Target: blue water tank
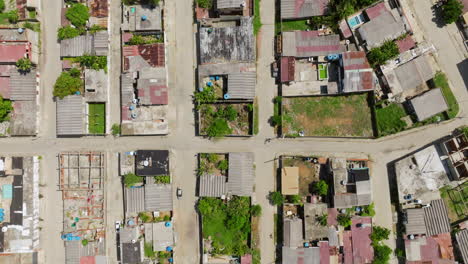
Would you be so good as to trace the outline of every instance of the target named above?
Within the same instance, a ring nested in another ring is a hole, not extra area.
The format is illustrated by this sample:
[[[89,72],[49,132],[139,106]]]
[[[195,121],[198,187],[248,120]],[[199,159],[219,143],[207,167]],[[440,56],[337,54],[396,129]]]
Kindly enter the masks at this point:
[[[2,208],[0,208],[0,212],[4,212],[4,209]]]
[[[20,34],[24,32],[24,29],[22,28],[18,28],[18,33],[20,33]]]
[[[166,251],[171,252],[172,251],[172,247],[171,246],[167,246],[169,247],[166,247]]]
[[[136,109],[135,108],[135,106],[134,105],[130,105],[129,109],[132,110]]]
[[[167,227],[171,227],[172,223],[171,225],[171,222],[167,221],[169,222],[165,222],[165,226]]]
[[[215,80],[215,77],[211,77],[209,78],[211,81]]]
[[[74,93],[77,95],[80,95],[81,93],[82,92],[78,91]]]
[[[173,258],[169,258],[168,261],[171,263],[173,263]]]
[[[218,80],[221,78],[218,76],[216,76],[215,79]]]
[[[141,18],[142,21],[146,21],[147,20],[147,16],[146,15],[142,15]]]
[[[230,99],[230,95],[227,93],[225,94],[224,95],[224,99],[226,100]]]
[[[305,242],[304,245],[304,247],[307,247],[305,248],[309,247],[309,243],[307,242]]]
[[[213,85],[211,81],[209,81],[208,83],[207,81],[207,86],[211,87]]]

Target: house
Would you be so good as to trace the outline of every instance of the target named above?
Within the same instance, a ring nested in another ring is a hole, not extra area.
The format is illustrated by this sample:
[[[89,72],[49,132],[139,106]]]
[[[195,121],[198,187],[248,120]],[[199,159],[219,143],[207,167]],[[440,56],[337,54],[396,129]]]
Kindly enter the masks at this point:
[[[370,235],[372,231],[372,221],[371,217],[353,217],[352,220],[351,231],[343,231],[346,232],[351,232],[352,251],[352,255],[353,263],[372,263],[373,258],[374,254],[372,246],[372,242],[370,238]],[[345,255],[345,260],[347,257]]]
[[[466,135],[462,133],[459,134],[443,142],[442,147],[445,153],[448,157],[447,162],[449,163],[449,167],[451,171],[451,175],[453,176],[455,180],[460,180],[464,179],[468,177],[468,139]]]
[[[30,58],[30,52],[31,46],[27,43],[0,43],[0,63],[5,64],[15,64],[19,59],[24,58]]]
[[[103,70],[99,70],[85,69],[84,74],[85,94],[85,98],[87,102],[106,102],[107,98],[108,88],[108,77],[107,73]]]
[[[282,263],[300,264],[305,263],[316,264],[320,264],[321,262],[321,253],[320,248],[316,247],[302,248],[296,248],[296,249],[284,246],[282,248]]]
[[[412,108],[416,116],[418,121],[423,121],[438,114],[448,110],[448,106],[443,94],[440,88],[435,88],[437,89],[432,89],[410,100],[409,101]]]
[[[141,263],[142,257],[142,250],[143,244],[141,240],[136,241],[138,242],[133,243],[131,242],[127,243],[123,243],[121,244],[121,248],[122,254],[121,252],[122,259],[122,263],[125,264],[136,264]]]
[[[327,215],[327,204],[323,203],[304,203],[304,221],[305,235],[305,239],[311,241],[320,240],[324,238],[328,238],[329,234],[329,229],[327,225],[323,225],[317,220],[319,216]]]
[[[283,221],[283,237],[284,241],[283,244],[285,247],[294,248],[302,247],[303,243],[303,220],[299,218],[295,217],[296,218],[285,218]]]
[[[364,92],[371,91],[375,89],[375,83],[377,83],[377,80],[374,74],[373,70],[367,60],[366,55],[364,51],[348,51],[350,52],[345,52],[341,55],[344,74],[342,82],[342,89],[344,93],[359,92]]]
[[[80,136],[85,134],[86,127],[85,102],[83,96],[79,95],[70,95],[61,99],[57,99],[56,106],[56,130],[57,136]]]
[[[146,5],[134,5],[126,6],[126,4],[123,8],[122,15],[123,19],[122,28],[123,31],[163,31],[162,8],[160,4],[154,7]]]
[[[247,196],[251,196],[253,192],[254,180],[254,158],[253,153],[241,152],[228,153],[228,176],[206,174],[199,176],[199,197],[221,197],[225,195]]]
[[[154,251],[166,251],[167,247],[174,247],[174,232],[172,224],[167,222],[159,222],[155,223],[144,223],[145,235],[145,243],[152,243]]]
[[[458,251],[459,251],[461,255],[464,262],[464,263],[468,263],[468,229],[463,229],[455,235],[456,237]]]
[[[420,236],[413,239],[404,239],[405,244],[406,258],[408,264],[429,263],[440,263],[455,264],[454,257],[453,248],[450,233],[441,234],[432,236]]]
[[[136,175],[141,176],[149,176],[151,177],[159,175],[169,175],[169,151],[165,150],[137,150],[135,157],[135,169]]]
[[[36,135],[38,126],[37,115],[37,109],[38,83],[36,70],[34,69],[26,73],[21,73],[14,69],[10,73],[8,88],[9,88],[8,97],[3,97],[12,101],[14,110],[11,115],[10,126],[10,134],[14,136],[31,136]]]
[[[368,50],[369,49],[380,46],[386,41],[396,39],[408,31],[404,20],[396,8],[394,9],[390,9],[386,6],[386,2],[381,2],[366,9],[365,13],[369,19],[369,21],[360,26],[357,30],[360,38],[365,44]]]
[[[140,71],[147,68],[152,67],[165,67],[165,47],[163,43],[152,43],[154,44],[135,45],[125,46],[122,48],[123,60],[124,58],[123,65],[124,71],[129,72],[133,72]]]
[[[109,37],[107,31],[99,31],[94,34],[89,34],[83,35],[68,39],[60,40],[60,57],[77,57],[81,56],[86,55],[107,56],[108,52],[108,41]]]
[[[344,51],[344,46],[340,44],[340,39],[339,35],[334,34],[330,35],[321,35],[320,31],[289,31],[281,33],[281,43],[280,52],[282,56],[289,56],[301,58],[321,56],[325,56],[331,54],[335,54],[340,53]]]
[[[172,200],[173,190],[171,184],[146,184],[144,187],[144,200],[145,206],[144,204],[145,211],[155,212],[158,211],[172,211],[173,207]]]
[[[316,16],[321,16],[326,15],[329,2],[329,0],[280,0],[280,14],[282,20],[291,19],[298,19]]]
[[[369,168],[365,167],[359,168],[346,168],[346,159],[338,158],[330,158],[330,164],[333,176],[334,195],[333,198],[335,208],[350,208],[354,206],[361,206],[368,205],[372,202],[371,186],[370,181]]]
[[[299,167],[284,167],[282,168],[281,169],[281,193],[284,195],[295,195],[299,194]]]

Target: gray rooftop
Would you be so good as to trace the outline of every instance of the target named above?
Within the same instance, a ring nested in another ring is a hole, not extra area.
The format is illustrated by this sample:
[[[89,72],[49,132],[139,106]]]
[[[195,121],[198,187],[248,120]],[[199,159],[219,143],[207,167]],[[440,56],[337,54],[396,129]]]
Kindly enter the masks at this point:
[[[253,33],[252,17],[241,17],[239,26],[219,27],[208,28],[203,26],[199,30],[200,64],[215,63],[238,62],[251,62],[255,61],[256,53],[255,37]]]
[[[168,246],[174,246],[174,232],[173,227],[172,225],[168,227],[164,225],[167,222],[159,222],[157,223],[153,223],[152,226],[152,232],[153,250],[156,251],[165,251]],[[149,235],[151,234],[146,234]]]
[[[10,124],[10,130],[11,135],[19,136],[23,136],[36,135],[37,131],[37,104],[36,100],[32,101],[14,101],[13,103],[14,113],[11,117]]]
[[[143,241],[139,240],[135,243],[123,243],[121,244],[122,256],[122,263],[125,264],[137,264],[141,263],[142,253],[141,254],[142,246],[142,242]]]
[[[281,19],[290,19],[303,18],[315,16],[320,16],[325,15],[329,1],[330,0],[281,0],[280,3]]]
[[[368,49],[379,46],[387,40],[392,40],[397,38],[406,32],[405,25],[401,18],[396,14],[394,14],[390,11],[384,11],[378,16],[369,21],[357,29],[363,41],[366,41]]]
[[[124,18],[123,21],[122,29],[126,31],[162,31],[162,9],[159,5],[154,8],[150,6],[144,5],[135,5],[133,6],[124,6],[123,15]]]
[[[135,97],[135,93],[133,83],[134,82],[133,75],[132,73],[126,73],[121,75],[121,103],[122,105],[126,105],[132,103],[132,102]]]
[[[295,249],[284,246],[282,248],[282,263],[295,264],[320,264],[320,249],[317,247],[303,248],[299,248]]]
[[[145,187],[145,211],[170,211],[173,209],[172,198],[172,184],[146,184]]]
[[[10,100],[15,101],[36,101],[37,93],[37,87],[38,83],[36,79],[36,73],[35,69],[34,69],[26,73],[21,73],[16,70],[10,72],[10,90],[11,88]]]
[[[82,35],[77,37],[69,39],[65,39],[60,42],[60,49],[61,57],[76,57],[81,56],[85,54],[92,54],[93,50],[93,37],[90,35]]]
[[[306,240],[317,240],[327,238],[329,234],[329,230],[327,226],[322,226],[317,220],[318,217],[327,214],[327,204],[323,203],[311,204],[313,203],[304,203],[304,210],[305,236]]]
[[[145,201],[145,191],[143,187],[139,188],[125,188],[125,206],[126,204],[125,210],[127,215],[130,214],[137,214],[137,213],[145,211],[144,203]]]
[[[219,9],[243,9],[242,3],[243,4],[245,4],[245,0],[216,0],[216,8]]]
[[[468,263],[468,229],[464,229],[456,234],[456,238],[459,250],[462,256],[464,263]]]
[[[107,96],[108,86],[107,88],[108,80],[108,76],[104,70],[99,70],[85,69],[84,76],[85,74],[85,98],[87,102],[107,102]]]
[[[201,175],[199,178],[199,196],[202,197],[221,197],[221,196],[226,194],[226,176],[216,175]]]
[[[302,219],[298,218],[294,218],[292,219],[284,219],[283,224],[283,232],[284,246],[293,248],[302,246],[303,238],[303,223]]]
[[[427,229],[427,235],[430,236],[436,235],[444,233],[450,233],[451,230],[450,225],[450,221],[448,217],[448,211],[444,202],[441,198],[438,200],[434,200],[430,202],[431,206],[424,208],[425,217],[425,221]]]
[[[25,32],[21,33],[18,32],[18,29],[12,28],[1,28],[0,31],[0,42],[7,41],[27,41],[27,35]]]
[[[234,152],[229,154],[229,164],[227,188],[228,192],[234,195],[241,196],[251,196],[253,192],[254,180],[254,157],[253,153],[245,152]]]
[[[57,135],[81,135],[85,134],[85,124],[84,101],[82,95],[70,95],[61,99],[57,99],[56,106],[57,104],[57,114],[56,123]]]
[[[424,56],[420,56],[394,69],[394,73],[398,81],[401,88],[394,91],[392,90],[395,94],[401,91],[409,90],[414,89],[423,84],[434,77],[434,72],[426,57]]]
[[[108,54],[109,40],[109,36],[107,30],[103,30],[96,32],[94,35],[94,47],[95,55],[100,56],[107,56]]]
[[[252,72],[243,72],[228,74],[228,82],[227,89],[231,99],[249,99],[253,100],[255,97],[256,75],[256,71]]]
[[[448,110],[448,106],[446,102],[443,94],[440,88],[435,88],[437,89],[432,89],[425,93],[414,98],[410,101],[416,115],[419,121],[422,121],[442,112]]]
[[[81,242],[82,241],[65,241],[65,263],[68,264],[80,264],[80,253],[79,249]]]
[[[427,233],[425,220],[424,217],[424,209],[422,208],[411,208],[413,209],[408,209],[406,210],[407,218],[407,223],[405,224],[406,234],[411,235],[409,234],[416,235],[422,235]]]
[[[340,44],[340,36],[336,34],[328,35],[321,35],[316,31],[288,31],[282,33],[282,56],[303,57],[324,56],[330,54],[340,53],[344,51],[344,46]]]

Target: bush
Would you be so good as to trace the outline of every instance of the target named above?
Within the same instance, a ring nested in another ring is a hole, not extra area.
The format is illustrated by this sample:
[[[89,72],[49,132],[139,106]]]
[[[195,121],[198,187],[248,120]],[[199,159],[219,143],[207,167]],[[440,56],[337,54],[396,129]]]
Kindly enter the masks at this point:
[[[288,195],[287,198],[288,202],[295,204],[300,204],[302,199],[300,195]]]
[[[78,4],[75,4],[67,10],[65,15],[68,20],[76,27],[82,27],[86,25],[86,23],[90,16],[88,7],[82,4],[76,3]]]
[[[210,163],[214,163],[218,162],[219,157],[218,156],[216,153],[208,153],[210,154],[205,154],[206,158]]]
[[[151,221],[151,217],[145,212],[140,212],[138,215],[138,216],[142,222],[147,223]]]
[[[386,228],[377,226],[375,226],[372,228],[372,232],[370,235],[370,239],[371,239],[373,243],[377,243],[383,240],[384,240],[388,239],[390,234],[390,230]]]
[[[323,180],[319,180],[321,181],[315,182],[313,183],[312,188],[313,193],[317,194],[318,195],[323,196],[327,195],[328,191],[328,184]]]
[[[257,204],[258,205],[253,205],[251,208],[251,212],[252,216],[257,217],[261,216],[262,211],[262,207],[261,206]]]
[[[13,109],[12,104],[10,100],[4,100],[2,96],[0,94],[0,122],[2,122],[8,120],[8,115]]]
[[[337,217],[338,224],[346,228],[347,227],[351,226],[352,223],[351,218],[349,215],[341,214]]]
[[[138,176],[133,173],[129,173],[124,175],[124,183],[126,187],[131,187],[138,183],[144,182],[143,181],[143,177]]]
[[[156,37],[151,36],[133,35],[128,42],[129,45],[139,45],[150,44],[159,43],[163,43],[164,41],[163,37],[156,38]]]
[[[20,71],[25,72],[29,72],[32,67],[32,62],[27,58],[21,58],[16,62],[16,66]]]
[[[152,259],[155,258],[156,255],[154,251],[153,252],[153,248],[152,243],[149,242],[145,242],[144,245],[144,253],[145,257]]]
[[[165,184],[169,184],[170,182],[170,176],[168,175],[158,175],[160,176],[155,176],[154,178],[156,183]]]
[[[274,205],[281,205],[285,202],[285,198],[284,197],[280,192],[276,191],[277,192],[270,192],[269,197],[270,203]]]
[[[228,170],[229,166],[228,160],[223,160],[221,161],[217,164],[217,168],[222,171],[224,171]]]
[[[36,32],[40,32],[40,23],[36,23],[26,22],[23,25],[23,27],[31,30]]]
[[[327,214],[322,214],[324,215],[318,216],[316,220],[318,221],[321,226],[327,226],[327,222],[328,216]]]
[[[372,217],[376,215],[375,214],[374,203],[371,203],[371,204],[367,206],[363,206],[362,216],[368,216]]]
[[[75,78],[79,78],[81,75],[81,71],[79,69],[75,68],[71,68],[68,72],[70,75],[71,76]]]
[[[83,83],[81,79],[77,77],[73,77],[69,72],[62,72],[61,74],[56,81],[55,85],[54,86],[53,96],[63,99],[66,96],[74,94],[79,91],[82,87]]]
[[[18,10],[12,10],[6,13],[7,15],[8,21],[13,24],[16,24],[18,22],[19,18]]]
[[[212,103],[216,101],[216,95],[213,87],[205,86],[202,91],[196,91],[194,95],[195,101],[199,103]]]
[[[463,13],[463,9],[464,7],[462,3],[460,1],[456,0],[447,0],[443,6],[442,7],[442,13],[444,20],[447,24],[450,24],[456,22]]]
[[[271,121],[273,126],[277,126],[281,125],[282,121],[282,117],[279,115],[273,115]]]
[[[235,109],[230,105],[224,109],[224,116],[227,120],[232,121],[236,120],[238,113],[236,109]]]
[[[388,263],[390,259],[390,255],[392,252],[391,248],[387,247],[389,246],[379,244],[375,244],[374,246],[373,244],[374,253],[374,257],[373,264],[386,264]]]
[[[121,132],[121,126],[118,124],[113,124],[111,128],[112,132],[112,135],[116,136],[120,134]]]
[[[82,239],[84,240],[81,240],[82,245],[84,246],[88,245],[89,241],[86,239]]]
[[[171,217],[169,215],[165,215],[163,219],[165,222],[166,220],[166,222],[171,220]]]
[[[228,124],[226,120],[221,118],[215,118],[212,123],[211,123],[207,129],[207,133],[208,137],[222,137],[228,135],[232,133],[232,131]]]
[[[94,34],[100,31],[105,30],[107,29],[103,27],[100,26],[100,25],[94,24],[96,25],[92,25],[89,29],[88,31],[92,34]]]
[[[72,27],[73,26],[66,26],[58,29],[58,34],[57,36],[59,40],[61,40],[73,38],[78,36],[85,32],[84,31],[84,30]]]
[[[200,8],[208,8],[208,9],[212,7],[213,3],[212,4],[212,0],[196,0],[197,3]]]
[[[385,42],[379,47],[373,48],[369,51],[368,56],[369,61],[372,66],[374,67],[378,65],[383,65],[386,61],[394,58],[398,56],[399,54],[399,49],[396,43],[391,40],[389,40]]]
[[[77,57],[75,60],[80,63],[81,66],[84,67],[90,68],[94,70],[106,69],[107,67],[107,58],[108,57],[104,56],[82,55],[84,56]]]
[[[0,12],[3,12],[5,8],[5,4],[4,0],[0,0]]]

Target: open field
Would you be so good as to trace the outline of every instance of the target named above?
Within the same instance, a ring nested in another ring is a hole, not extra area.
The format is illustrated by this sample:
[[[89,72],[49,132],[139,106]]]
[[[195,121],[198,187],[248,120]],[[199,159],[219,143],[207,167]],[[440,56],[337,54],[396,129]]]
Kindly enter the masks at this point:
[[[282,134],[288,136],[298,136],[302,130],[305,136],[325,136],[348,137],[372,137],[373,133],[371,115],[371,111],[367,101],[367,94],[357,94],[359,95],[309,97],[287,98],[282,98]]]

